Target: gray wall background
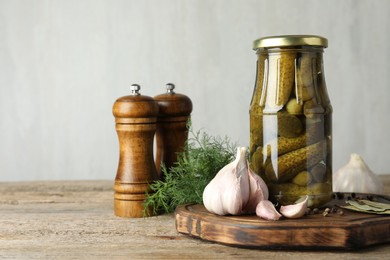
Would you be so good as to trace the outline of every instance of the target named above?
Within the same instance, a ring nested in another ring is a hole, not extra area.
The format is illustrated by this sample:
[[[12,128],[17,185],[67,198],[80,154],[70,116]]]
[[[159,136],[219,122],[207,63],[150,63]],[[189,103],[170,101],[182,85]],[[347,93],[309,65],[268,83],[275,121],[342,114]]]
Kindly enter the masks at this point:
[[[318,34],[329,38],[329,47],[325,52],[325,71],[329,94],[334,108],[333,125],[334,170],[347,163],[352,152],[361,154],[373,171],[379,174],[390,173],[389,160],[390,130],[389,108],[390,34],[387,28],[390,23],[390,1],[349,0],[249,1],[174,0],[112,1],[83,0],[43,1],[0,0],[0,181],[75,179],[114,179],[119,156],[119,148],[111,109],[116,98],[128,94],[130,83],[141,83],[143,94],[153,96],[164,92],[166,82],[175,82],[178,92],[188,95],[194,103],[193,124],[195,130],[202,129],[213,135],[226,136],[244,146],[249,146],[249,105],[255,80],[256,56],[252,48],[252,41],[263,36],[283,34]]]

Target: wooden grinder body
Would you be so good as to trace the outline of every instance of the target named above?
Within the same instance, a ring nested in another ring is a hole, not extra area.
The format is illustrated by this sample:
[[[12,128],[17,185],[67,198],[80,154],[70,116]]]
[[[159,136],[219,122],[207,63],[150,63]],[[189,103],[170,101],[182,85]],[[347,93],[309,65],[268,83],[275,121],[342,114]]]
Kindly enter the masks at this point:
[[[168,170],[177,160],[177,153],[182,151],[188,138],[188,129],[187,125],[192,109],[192,102],[187,96],[173,92],[174,86],[173,84],[167,84],[167,93],[156,96],[154,98],[158,104],[159,108],[159,112],[157,120],[156,141],[156,145],[157,149],[156,154],[156,163],[158,178],[160,179],[164,179],[161,167],[162,162]]]
[[[158,111],[157,103],[150,97],[145,96],[139,95],[132,95],[120,98],[115,103],[113,107],[113,113],[115,117],[117,134],[119,139],[120,153],[119,163],[114,188],[114,211],[117,216],[124,217],[143,217],[145,212],[143,204],[146,198],[146,192],[151,192],[150,188],[150,184],[157,179],[156,167],[154,162],[153,149],[154,137],[156,130],[156,118]],[[152,210],[148,209],[146,213],[152,216]]]

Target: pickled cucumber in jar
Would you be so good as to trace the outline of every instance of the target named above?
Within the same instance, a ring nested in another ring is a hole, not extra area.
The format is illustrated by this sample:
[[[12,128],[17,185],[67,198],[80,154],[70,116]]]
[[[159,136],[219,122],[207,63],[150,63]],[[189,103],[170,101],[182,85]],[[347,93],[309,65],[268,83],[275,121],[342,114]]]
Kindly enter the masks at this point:
[[[250,108],[250,167],[265,180],[270,190],[270,198],[273,202],[283,205],[294,203],[307,195],[309,196],[309,206],[314,207],[319,207],[329,201],[332,196],[332,157],[331,120],[332,109],[327,92],[323,72],[323,50],[327,45],[327,41],[324,37],[306,35],[294,36],[263,37],[254,42],[254,48],[257,52],[258,58],[256,81]]]

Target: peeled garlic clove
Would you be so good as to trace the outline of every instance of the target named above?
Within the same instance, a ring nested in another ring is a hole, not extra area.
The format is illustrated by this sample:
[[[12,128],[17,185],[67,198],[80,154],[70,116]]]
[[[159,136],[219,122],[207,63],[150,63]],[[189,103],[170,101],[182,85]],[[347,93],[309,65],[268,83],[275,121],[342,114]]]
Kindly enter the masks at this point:
[[[308,196],[306,196],[306,197],[303,201],[296,204],[284,206],[281,206],[280,211],[280,212],[284,217],[289,218],[299,218],[305,215],[308,205]]]
[[[370,168],[366,164],[361,156],[354,153],[350,155],[350,160],[348,164],[342,167],[334,173],[333,178],[333,191],[336,192],[366,193],[383,194],[383,186],[380,180],[376,174],[372,172]]]
[[[246,148],[242,147],[237,149],[237,155],[234,161],[223,167],[204,189],[203,196],[203,203],[208,211],[220,215],[224,215],[228,214],[235,215],[241,214],[249,199],[249,180],[248,165],[246,157]]]
[[[248,167],[249,179],[249,186],[250,190],[249,199],[247,204],[243,211],[247,213],[252,213],[256,212],[256,208],[260,201],[264,200],[268,200],[269,193],[266,185],[262,178],[254,172],[249,168]]]
[[[259,202],[256,208],[256,215],[264,219],[269,220],[279,220],[282,215],[278,212],[277,211],[274,206],[273,203],[267,200],[263,200]]]

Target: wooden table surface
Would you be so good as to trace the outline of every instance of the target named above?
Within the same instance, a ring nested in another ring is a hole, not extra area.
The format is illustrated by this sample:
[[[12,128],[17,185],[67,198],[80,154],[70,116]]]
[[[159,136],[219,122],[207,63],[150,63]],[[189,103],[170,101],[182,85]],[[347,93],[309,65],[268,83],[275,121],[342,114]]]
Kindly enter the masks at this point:
[[[184,235],[178,233],[175,228],[175,222],[173,214],[162,215],[155,217],[135,219],[127,219],[114,216],[113,211],[113,181],[49,181],[45,182],[28,182],[0,183],[0,259],[92,259],[211,259],[241,259],[245,258],[280,259],[387,259],[390,255],[390,244],[379,245],[356,251],[297,251],[249,249],[232,247],[204,241]],[[386,194],[390,194],[390,175],[382,176],[386,189]]]

